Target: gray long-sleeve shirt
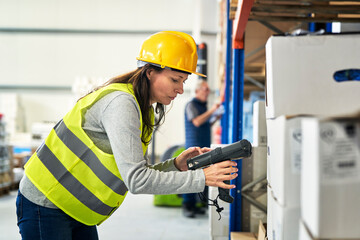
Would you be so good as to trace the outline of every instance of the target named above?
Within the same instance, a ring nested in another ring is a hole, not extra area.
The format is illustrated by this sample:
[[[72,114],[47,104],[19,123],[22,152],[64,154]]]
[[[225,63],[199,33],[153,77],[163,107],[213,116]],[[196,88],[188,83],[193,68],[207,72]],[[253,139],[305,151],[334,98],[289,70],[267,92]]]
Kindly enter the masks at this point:
[[[103,151],[114,155],[120,173],[127,187],[131,193],[138,194],[177,194],[197,192],[203,191],[205,184],[205,179],[204,172],[200,169],[193,171],[180,172],[175,166],[173,160],[169,160],[152,166],[147,164],[147,153],[144,157],[142,147],[140,136],[140,110],[133,96],[127,93],[119,91],[115,91],[105,96],[94,104],[86,113],[83,128],[88,135],[97,146]],[[32,183],[25,175],[20,183],[20,192],[29,200],[39,205],[52,208],[56,208]]]

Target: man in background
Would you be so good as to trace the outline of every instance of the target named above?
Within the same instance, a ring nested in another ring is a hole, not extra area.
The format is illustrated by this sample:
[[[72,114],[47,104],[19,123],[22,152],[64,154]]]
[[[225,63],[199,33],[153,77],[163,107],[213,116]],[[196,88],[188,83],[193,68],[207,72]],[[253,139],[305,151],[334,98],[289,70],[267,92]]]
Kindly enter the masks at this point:
[[[195,97],[186,104],[185,109],[185,149],[195,146],[202,147],[210,147],[211,141],[211,125],[217,120],[222,116],[218,113],[218,117],[214,117],[219,110],[221,103],[215,103],[208,111],[207,104],[208,97],[210,93],[210,89],[208,84],[205,80],[199,79],[196,84],[195,91]],[[183,215],[189,218],[194,218],[198,214],[203,214],[206,212],[199,207],[196,206],[197,202],[197,198],[196,193],[192,193],[188,194],[182,194],[183,199],[182,203]],[[207,195],[207,187],[204,192],[204,194]]]

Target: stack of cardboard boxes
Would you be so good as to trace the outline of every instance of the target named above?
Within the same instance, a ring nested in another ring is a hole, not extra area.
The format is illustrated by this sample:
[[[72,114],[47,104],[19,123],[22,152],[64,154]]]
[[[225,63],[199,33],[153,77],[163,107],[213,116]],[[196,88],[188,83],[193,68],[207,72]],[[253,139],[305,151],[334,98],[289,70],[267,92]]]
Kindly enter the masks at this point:
[[[266,65],[267,75],[266,106],[268,153],[268,208],[267,231],[268,239],[278,240],[315,239],[360,239],[360,229],[356,226],[360,220],[360,118],[356,113],[360,110],[360,82],[349,79],[340,82],[333,77],[341,71],[359,68],[360,50],[360,34],[335,34],[318,36],[272,36],[266,44]]]
[[[8,148],[8,144],[6,138],[6,129],[5,124],[3,120],[3,115],[4,114],[0,113],[0,196],[6,193],[8,193],[12,184],[12,165],[10,160],[10,156]]]
[[[297,235],[298,223],[300,216],[300,192],[301,136],[301,118],[288,118],[284,116],[280,116],[276,118],[267,120],[268,136],[268,165],[269,169],[268,180],[268,225],[268,233],[269,239],[292,239],[293,234]],[[270,232],[269,226],[272,230]],[[271,238],[270,233],[273,238]]]

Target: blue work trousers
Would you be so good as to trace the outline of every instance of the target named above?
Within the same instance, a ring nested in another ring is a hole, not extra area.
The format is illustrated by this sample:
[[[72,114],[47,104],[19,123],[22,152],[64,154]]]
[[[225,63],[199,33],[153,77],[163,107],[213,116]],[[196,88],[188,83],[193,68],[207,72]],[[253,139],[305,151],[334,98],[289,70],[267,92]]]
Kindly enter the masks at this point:
[[[94,240],[98,240],[98,235],[96,226],[88,226],[75,220],[59,209],[54,209],[40,206],[31,202],[22,195],[19,190],[16,202],[17,223],[20,233],[23,240]]]

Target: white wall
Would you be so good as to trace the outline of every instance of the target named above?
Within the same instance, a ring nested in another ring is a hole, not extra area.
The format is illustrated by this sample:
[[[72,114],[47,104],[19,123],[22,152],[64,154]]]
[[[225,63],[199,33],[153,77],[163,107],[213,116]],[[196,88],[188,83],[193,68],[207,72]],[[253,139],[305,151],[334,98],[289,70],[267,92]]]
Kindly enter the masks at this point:
[[[35,0],[31,1],[21,0],[16,1],[10,0],[2,0],[0,3],[0,20],[2,27],[47,28],[83,29],[134,30],[161,30],[165,29],[182,30],[191,30],[193,25],[193,21],[195,10],[193,0],[153,0],[149,1],[143,0],[76,0],[77,1],[67,0],[60,1],[52,0]],[[212,6],[212,0],[206,3]]]
[[[90,1],[80,0],[72,1],[68,0],[62,1],[43,0],[23,1],[1,0],[0,8],[0,94],[6,92],[16,92],[25,110],[26,131],[30,130],[33,122],[42,121],[56,121],[69,109],[74,99],[70,89],[76,79],[80,77],[90,77],[107,79],[135,68],[137,55],[142,41],[152,33],[163,30],[176,30],[192,33],[197,42],[206,42],[208,46],[208,73],[210,86],[214,89],[217,85],[215,61],[216,35],[218,28],[218,0],[154,0],[150,1],[142,0],[104,0]],[[184,141],[184,120],[183,113],[184,106],[191,96],[191,84],[187,84],[185,93],[175,101],[169,113],[166,117],[166,122],[159,130],[156,140],[156,152],[159,156],[168,146]],[[60,85],[68,90],[57,89]],[[48,86],[46,89],[36,88]],[[36,89],[28,91],[29,87]]]

